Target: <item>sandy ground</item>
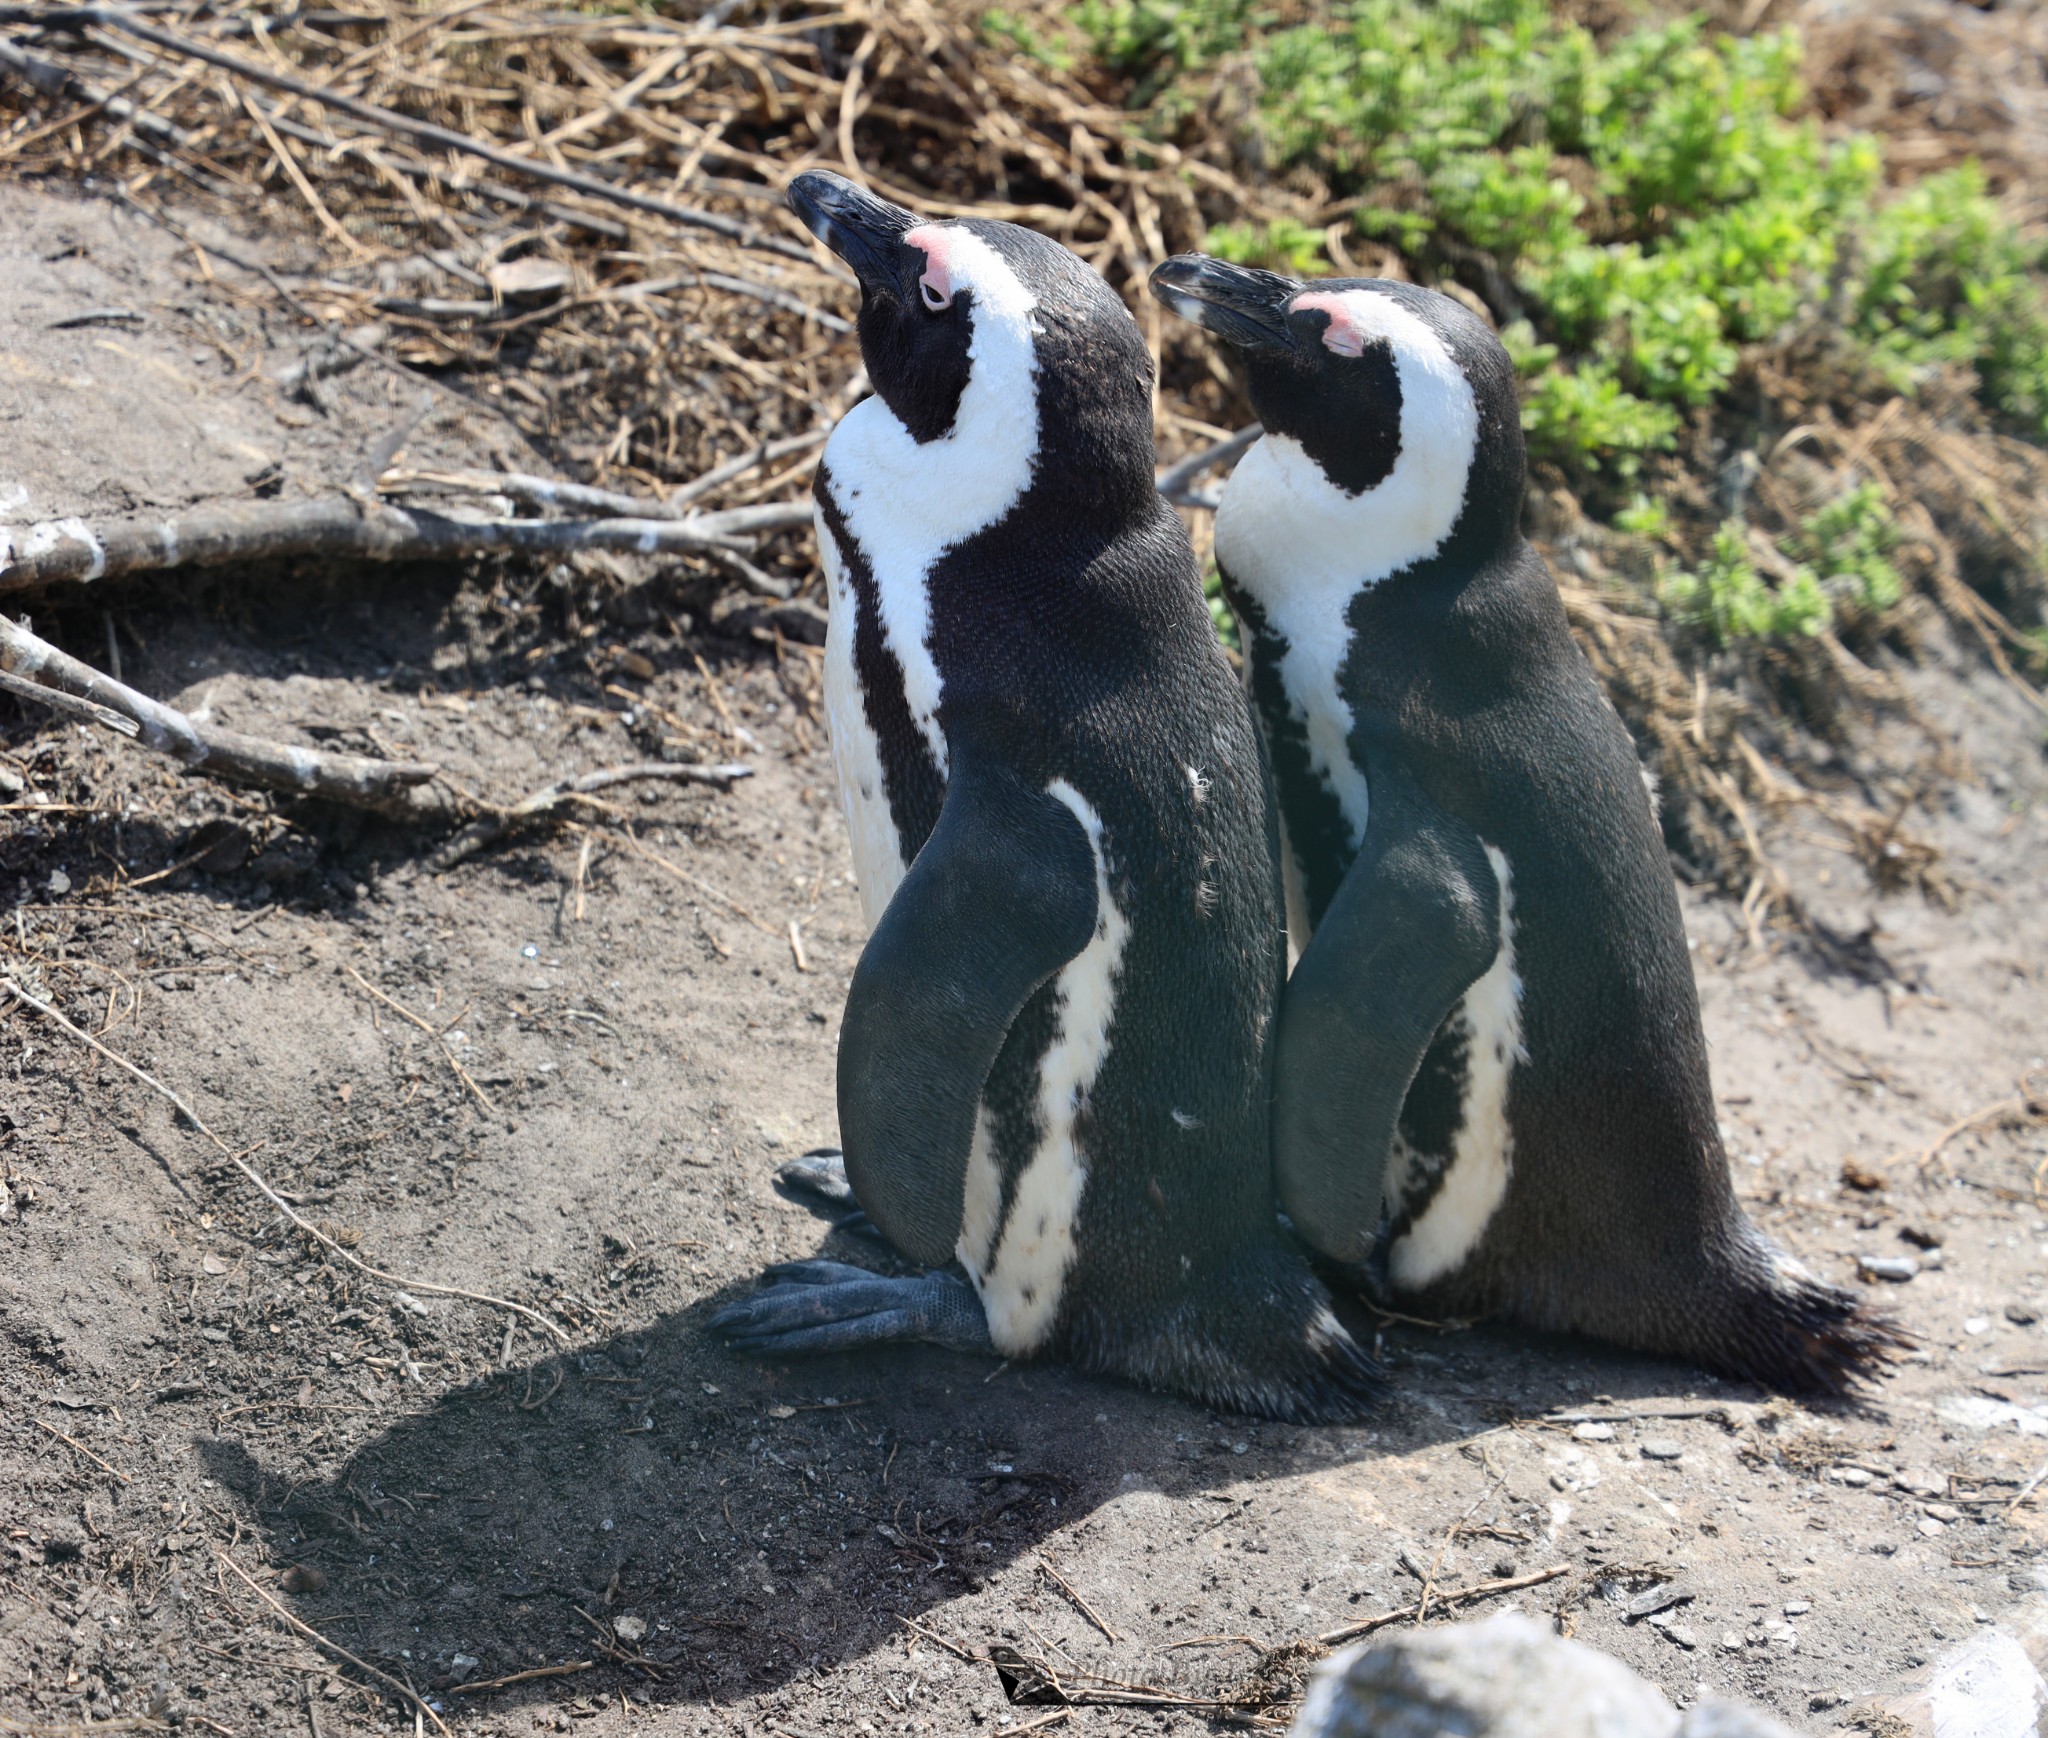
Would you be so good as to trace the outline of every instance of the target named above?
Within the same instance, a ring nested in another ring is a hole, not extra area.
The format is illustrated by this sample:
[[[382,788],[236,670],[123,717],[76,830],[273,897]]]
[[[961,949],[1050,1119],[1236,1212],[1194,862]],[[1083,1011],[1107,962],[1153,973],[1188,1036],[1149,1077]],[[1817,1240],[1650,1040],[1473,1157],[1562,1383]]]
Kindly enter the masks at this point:
[[[1739,1185],[1757,1216],[1818,1271],[1854,1283],[1859,1256],[1913,1257],[1917,1275],[1882,1289],[1923,1346],[1864,1410],[1806,1411],[1675,1366],[1501,1328],[1380,1323],[1394,1394],[1369,1429],[1280,1428],[1073,1375],[917,1350],[765,1367],[729,1356],[703,1326],[768,1261],[850,1246],[771,1187],[777,1162],[833,1135],[832,1063],[842,996],[862,935],[818,714],[815,663],[661,574],[588,610],[576,585],[408,573],[256,576],[113,592],[41,622],[97,661],[110,625],[131,682],[244,730],[429,757],[500,798],[676,743],[755,767],[738,788],[630,791],[588,830],[534,834],[437,876],[425,864],[440,835],[191,784],[122,743],[0,709],[0,966],[187,1097],[222,1141],[359,1259],[410,1278],[514,1299],[564,1324],[568,1344],[497,1308],[366,1280],[302,1236],[158,1096],[18,1009],[0,1027],[0,1715],[45,1725],[167,1706],[198,1730],[328,1737],[412,1728],[413,1714],[278,1613],[423,1693],[464,1733],[993,1733],[1040,1721],[977,1656],[991,1647],[1199,1700],[1246,1677],[1267,1648],[1486,1579],[1564,1571],[1508,1597],[1627,1659],[1683,1703],[1706,1689],[1749,1696],[1817,1734],[1995,1618],[2035,1583],[2044,1500],[2013,1504],[2048,1449],[2047,1128],[2009,1102],[2048,1049],[2048,775],[2039,713],[1937,635],[1906,679],[1917,706],[1956,733],[1967,766],[1914,816],[1962,890],[1955,910],[1871,892],[1859,867],[1789,820],[1771,845],[1823,933],[1771,929],[1756,947],[1731,903],[1689,892],[1685,904]],[[312,412],[268,382],[299,342],[240,279],[210,290],[176,241],[110,209],[1,188],[0,424],[0,519],[121,511],[243,493],[268,466],[287,493],[343,480],[418,390],[366,369]],[[1201,1709],[1081,1707],[1049,1729],[1102,1733],[1208,1731]],[[432,418],[412,449],[424,461],[511,452],[492,417]],[[52,318],[115,303],[145,312],[143,325],[50,331]],[[209,821],[233,823],[219,855],[166,876]],[[1948,1127],[2005,1101],[1922,1165],[1916,1157]]]

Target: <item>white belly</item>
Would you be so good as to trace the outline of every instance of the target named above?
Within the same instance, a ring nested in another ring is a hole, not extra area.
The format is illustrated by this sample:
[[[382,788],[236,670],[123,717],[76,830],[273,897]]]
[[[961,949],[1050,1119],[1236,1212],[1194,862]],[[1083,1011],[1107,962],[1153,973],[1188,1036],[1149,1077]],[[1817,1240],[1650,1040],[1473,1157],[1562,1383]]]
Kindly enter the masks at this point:
[[[854,663],[854,642],[859,600],[845,577],[843,558],[835,539],[819,514],[817,524],[818,542],[828,585],[829,619],[824,664],[824,691],[829,735],[864,918],[872,930],[908,869],[886,795],[879,742],[867,716]]]

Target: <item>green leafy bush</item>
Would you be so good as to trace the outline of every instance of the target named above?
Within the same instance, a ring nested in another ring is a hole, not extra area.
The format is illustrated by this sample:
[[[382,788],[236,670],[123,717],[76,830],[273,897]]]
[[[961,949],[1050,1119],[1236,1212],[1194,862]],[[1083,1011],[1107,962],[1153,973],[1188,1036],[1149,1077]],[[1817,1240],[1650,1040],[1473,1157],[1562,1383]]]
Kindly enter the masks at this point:
[[[1243,0],[1089,0],[1076,15],[1097,60],[1138,80],[1134,94],[1164,127],[1187,112],[1200,71],[1226,54],[1247,53],[1259,79],[1253,124],[1261,157],[1275,173],[1309,173],[1337,199],[1358,199],[1357,229],[1400,248],[1425,280],[1485,255],[1522,298],[1531,324],[1517,354],[1527,379],[1524,419],[1533,455],[1573,470],[1629,475],[1644,453],[1672,445],[1682,411],[1711,403],[1730,385],[1743,344],[1769,339],[1814,310],[1843,307],[1849,331],[1907,391],[1934,365],[1960,362],[1976,369],[1986,404],[2032,431],[2048,431],[2048,309],[2034,274],[2043,253],[2003,219],[1974,167],[1951,172],[1889,201],[1880,198],[1880,153],[1867,135],[1830,142],[1795,116],[1803,100],[1796,32],[1712,36],[1698,18],[1643,26],[1606,45],[1538,0],[1330,0],[1284,28]],[[1322,238],[1299,223],[1220,227],[1208,239],[1219,255],[1308,275],[1322,264]]]
[[[1283,271],[1297,277],[1313,276],[1318,272],[1325,239],[1320,231],[1284,217],[1266,224],[1219,225],[1210,229],[1205,238],[1205,249],[1217,257],[1239,264]]]
[[[1709,559],[1696,571],[1674,570],[1662,575],[1658,590],[1665,608],[1676,620],[1705,631],[1721,644],[1816,635],[1831,624],[1832,610],[1828,594],[1809,568],[1800,567],[1775,587],[1759,571],[1749,551],[1745,530],[1739,522],[1729,521],[1715,534]]]
[[[1986,401],[2036,434],[2048,432],[2048,313],[2034,274],[2043,264],[2043,248],[2016,233],[1986,191],[1981,169],[1970,163],[1928,179],[1875,212],[1863,235],[1855,322],[1881,362],[1892,367],[1902,386],[1911,386],[1914,373],[1932,364],[1963,363],[1976,369]]]
[[[1822,588],[1837,609],[1852,617],[1874,617],[1898,605],[1902,594],[1901,578],[1889,558],[1900,537],[1879,485],[1868,483],[1847,490],[1806,520],[1791,541],[1798,556],[1819,575]]]

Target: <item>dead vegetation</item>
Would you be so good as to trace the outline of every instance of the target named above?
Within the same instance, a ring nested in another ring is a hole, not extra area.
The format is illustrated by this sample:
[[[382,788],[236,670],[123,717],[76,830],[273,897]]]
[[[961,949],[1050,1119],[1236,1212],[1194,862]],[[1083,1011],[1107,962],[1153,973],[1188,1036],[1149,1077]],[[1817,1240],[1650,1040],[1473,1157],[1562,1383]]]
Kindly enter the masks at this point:
[[[666,518],[716,499],[716,525],[675,524],[659,546],[716,583],[787,597],[811,582],[814,562],[799,510],[821,427],[861,389],[849,287],[781,208],[781,187],[803,166],[831,163],[919,210],[1003,216],[1056,234],[1125,291],[1162,366],[1159,420],[1164,455],[1212,443],[1249,414],[1221,361],[1141,291],[1150,263],[1200,242],[1210,223],[1285,218],[1333,227],[1313,188],[1262,181],[1232,117],[1227,65],[1212,101],[1157,137],[1101,89],[984,31],[972,5],[714,6],[693,18],[472,3],[425,15],[375,4],[280,16],[251,3],[142,19],[107,8],[0,7],[0,171],[116,178],[115,196],[174,225],[166,205],[265,203],[319,261],[289,278],[266,266],[221,288],[282,303],[309,339],[294,389],[317,408],[323,373],[366,364],[394,370],[509,422],[535,455],[537,493],[500,478],[501,529],[467,533],[477,547],[604,546],[575,489],[635,497]],[[1789,899],[1759,840],[1758,817],[1801,809],[1883,886],[1952,891],[1912,812],[1960,767],[1883,666],[1946,617],[2001,677],[2033,694],[2042,648],[2013,622],[2038,616],[2048,455],[1987,428],[1960,391],[1904,401],[1830,353],[1826,309],[1748,355],[1726,411],[1696,419],[1652,483],[1677,514],[1665,546],[1611,530],[1583,512],[1567,477],[1538,475],[1530,522],[1552,551],[1573,623],[1662,778],[1670,839],[1694,870],[1743,892],[1753,929]],[[1821,115],[1883,133],[1895,173],[1909,178],[1976,152],[1998,182],[2023,190],[2044,104],[2038,22],[1929,2],[1870,29],[1823,13],[1812,20],[1811,82]],[[1874,481],[1901,525],[1905,602],[1857,631],[1716,652],[1665,621],[1649,578],[1666,557],[1693,558],[1737,496],[1767,572],[1774,539],[1834,489]],[[459,503],[490,480],[393,471],[399,432],[364,484],[415,502]],[[1883,715],[1906,722],[1885,765],[1854,753],[1856,729]],[[62,549],[41,558],[53,580],[67,575]],[[361,545],[382,510],[364,495]],[[1392,252],[1358,268],[1401,273]]]

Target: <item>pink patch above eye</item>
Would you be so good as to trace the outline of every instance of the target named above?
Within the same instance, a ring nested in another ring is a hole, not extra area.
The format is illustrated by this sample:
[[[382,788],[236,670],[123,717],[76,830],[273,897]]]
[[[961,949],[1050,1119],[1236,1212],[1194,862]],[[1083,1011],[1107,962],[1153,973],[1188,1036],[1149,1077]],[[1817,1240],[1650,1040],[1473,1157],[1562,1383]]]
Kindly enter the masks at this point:
[[[921,225],[905,233],[904,242],[925,252],[928,264],[919,281],[926,305],[935,309],[950,306],[954,298],[953,270],[950,260],[950,238],[942,228],[930,225]]]
[[[1368,332],[1360,322],[1360,310],[1352,300],[1353,293],[1327,292],[1309,292],[1295,297],[1290,306],[1290,311],[1324,310],[1330,318],[1322,337],[1326,348],[1335,354],[1351,357],[1361,356],[1366,343],[1380,334]]]

